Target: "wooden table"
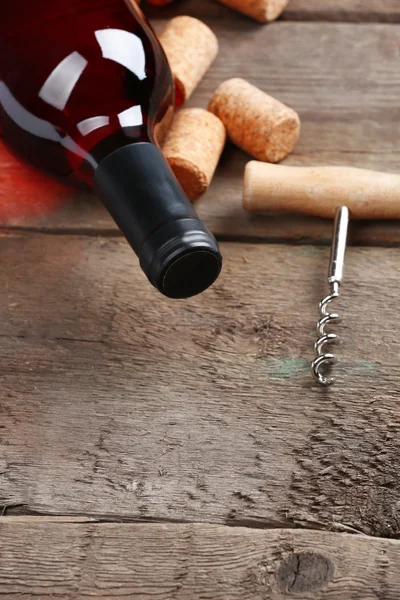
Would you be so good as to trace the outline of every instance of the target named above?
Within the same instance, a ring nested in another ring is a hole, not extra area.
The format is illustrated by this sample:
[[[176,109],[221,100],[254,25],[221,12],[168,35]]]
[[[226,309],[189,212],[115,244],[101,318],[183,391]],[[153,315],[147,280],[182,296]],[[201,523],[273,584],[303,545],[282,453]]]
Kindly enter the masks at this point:
[[[309,374],[318,302],[324,293],[332,223],[327,221],[289,216],[249,217],[241,209],[241,176],[248,156],[228,146],[211,191],[197,205],[199,213],[219,237],[225,260],[224,274],[212,289],[191,301],[175,303],[160,297],[146,282],[131,251],[96,198],[47,186],[43,206],[52,203],[59,209],[45,215],[40,204],[43,193],[39,174],[25,175],[3,149],[0,158],[0,195],[29,205],[36,183],[41,192],[35,214],[9,213],[0,237],[1,252],[0,539],[0,598],[34,598],[243,599],[399,600],[400,596],[400,390],[398,300],[400,284],[400,223],[353,224],[341,309],[344,319],[336,388],[318,389]],[[164,18],[181,13],[200,17],[212,26],[221,41],[221,55],[191,101],[191,106],[205,106],[212,90],[224,79],[238,74],[297,109],[303,123],[301,139],[288,164],[344,164],[399,172],[400,140],[400,2],[390,0],[292,0],[282,20],[265,28],[209,0],[186,0],[161,13]],[[160,11],[152,11],[156,28],[161,29]]]

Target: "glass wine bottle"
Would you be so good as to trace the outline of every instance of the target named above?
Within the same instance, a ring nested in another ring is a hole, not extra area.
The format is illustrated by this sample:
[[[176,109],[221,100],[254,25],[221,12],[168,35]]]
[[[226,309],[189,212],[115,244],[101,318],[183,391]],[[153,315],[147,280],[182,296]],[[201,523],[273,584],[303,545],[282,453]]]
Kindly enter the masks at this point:
[[[157,39],[142,13],[133,0],[13,0],[0,5],[0,127],[6,143],[23,158],[58,177],[86,182],[96,191],[139,258],[141,266],[152,284],[165,295],[174,298],[185,298],[201,292],[214,282],[220,272],[222,260],[216,240],[200,220],[169,167],[158,145],[168,127],[173,111],[173,82],[167,60]]]

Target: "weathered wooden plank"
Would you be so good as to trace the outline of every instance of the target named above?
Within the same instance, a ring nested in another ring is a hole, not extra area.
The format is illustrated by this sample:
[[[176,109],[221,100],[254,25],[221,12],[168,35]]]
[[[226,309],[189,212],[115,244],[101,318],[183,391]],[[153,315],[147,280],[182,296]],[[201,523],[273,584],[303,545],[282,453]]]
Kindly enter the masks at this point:
[[[400,7],[397,0],[322,0],[291,0],[283,16],[283,19],[292,20],[314,20],[364,22],[392,22],[396,23],[400,22]]]
[[[319,21],[382,22],[400,22],[400,8],[397,0],[291,0],[281,18],[282,20]],[[196,0],[185,0],[161,9],[144,5],[146,12],[153,18],[172,17],[178,14],[187,14],[204,20],[213,19],[222,19],[235,18],[234,13],[225,7],[211,0],[202,1]],[[244,16],[236,17],[244,20]]]
[[[295,153],[287,160],[288,164],[342,164],[397,172],[399,160],[400,123],[398,101],[400,27],[384,25],[316,24],[277,23],[265,28],[234,17],[212,22],[221,42],[221,52],[217,61],[200,86],[190,105],[206,106],[212,92],[222,80],[233,75],[243,76],[299,110],[303,125],[301,139]],[[0,150],[0,210],[1,221],[11,226],[33,227],[54,230],[116,233],[115,227],[102,206],[89,195],[51,186],[45,189],[39,175],[25,172],[21,166],[15,164],[4,150]],[[290,239],[325,241],[330,237],[330,222],[294,216],[280,216],[270,219],[245,215],[241,207],[242,173],[249,156],[228,146],[212,187],[207,195],[197,203],[199,214],[220,238],[275,240]],[[400,239],[399,223],[375,223],[358,226],[354,232],[354,242],[362,244],[398,244]]]
[[[203,598],[214,600],[252,600],[257,599],[282,600],[295,597],[301,600],[398,600],[400,593],[400,542],[345,534],[292,530],[264,530],[195,524],[136,524],[96,523],[51,522],[41,519],[5,519],[0,520],[0,597],[20,599],[47,598],[124,598],[193,600]]]
[[[226,266],[219,282],[205,294],[185,302],[167,301],[146,284],[129,247],[120,240],[32,234],[0,237],[2,300],[0,304],[1,397],[0,402],[0,505],[23,504],[27,511],[54,514],[111,515],[115,517],[286,526],[296,524],[340,530],[353,529],[384,536],[399,535],[399,405],[400,379],[398,330],[394,315],[400,272],[398,249],[351,248],[348,253],[346,283],[339,307],[345,319],[340,331],[346,343],[338,349],[337,387],[327,390],[318,389],[308,374],[319,300],[325,292],[328,248],[232,244],[222,244]]]

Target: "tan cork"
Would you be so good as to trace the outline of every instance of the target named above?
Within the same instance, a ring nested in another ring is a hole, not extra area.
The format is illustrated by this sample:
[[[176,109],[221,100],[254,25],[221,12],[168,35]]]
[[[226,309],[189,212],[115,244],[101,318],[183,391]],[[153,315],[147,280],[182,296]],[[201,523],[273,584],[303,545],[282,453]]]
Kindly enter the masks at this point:
[[[235,78],[222,83],[212,97],[208,109],[222,120],[227,130],[228,135],[232,142],[259,160],[267,162],[278,162],[287,156],[293,149],[298,139],[300,131],[300,120],[296,112],[279,101],[242,79]]]
[[[338,206],[347,205],[354,219],[400,219],[400,175],[342,166],[310,167],[297,167],[282,165],[273,165],[254,161],[247,163],[245,172],[243,204],[245,210],[252,212],[298,212],[316,216],[333,218]]]
[[[207,25],[197,19],[186,16],[181,16],[173,19],[169,22],[160,37],[160,41],[168,58],[175,81],[176,95],[175,105],[179,107],[189,98],[211,65],[218,53],[218,42],[216,36]]]
[[[226,141],[226,131],[220,120],[209,112],[203,109],[195,108],[191,109],[184,109],[178,112],[175,117],[163,148],[163,152],[182,187],[190,200],[195,200],[205,193],[211,183]]]
[[[247,15],[258,21],[263,23],[270,22],[278,18],[285,9],[289,1],[290,0],[218,0],[219,2]]]

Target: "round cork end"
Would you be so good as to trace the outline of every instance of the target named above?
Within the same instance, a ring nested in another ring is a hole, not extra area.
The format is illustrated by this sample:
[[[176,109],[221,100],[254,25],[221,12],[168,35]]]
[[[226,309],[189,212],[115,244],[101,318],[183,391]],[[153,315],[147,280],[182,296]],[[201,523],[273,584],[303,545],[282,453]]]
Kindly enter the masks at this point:
[[[167,138],[163,147],[163,152],[176,176],[190,200],[194,200],[198,198],[206,191],[212,180],[226,141],[226,133],[224,125],[215,115],[203,109],[193,108],[191,109],[183,109],[176,114]]]
[[[270,22],[278,18],[286,8],[289,0],[217,0],[220,2],[262,23]]]
[[[274,162],[280,161],[292,151],[298,139],[300,131],[300,120],[296,112],[292,109],[248,82],[239,78],[233,78],[222,83],[215,92],[210,102],[208,110],[217,116],[225,126],[229,137],[232,142],[251,155],[261,161]]]
[[[204,194],[207,189],[208,185],[207,177],[195,164],[184,158],[180,157],[172,157],[168,159],[171,168],[187,196],[192,201],[196,200]]]
[[[261,144],[258,148],[254,148],[252,153],[254,157],[262,161],[273,163],[279,162],[289,155],[295,146],[299,138],[300,132],[300,121],[297,115],[291,113],[282,118],[281,122],[275,123],[272,132],[270,132],[265,144]]]
[[[270,22],[275,20],[282,14],[285,9],[287,5],[289,0],[264,0],[263,4],[266,5],[261,14],[261,18],[257,19],[263,22]]]

